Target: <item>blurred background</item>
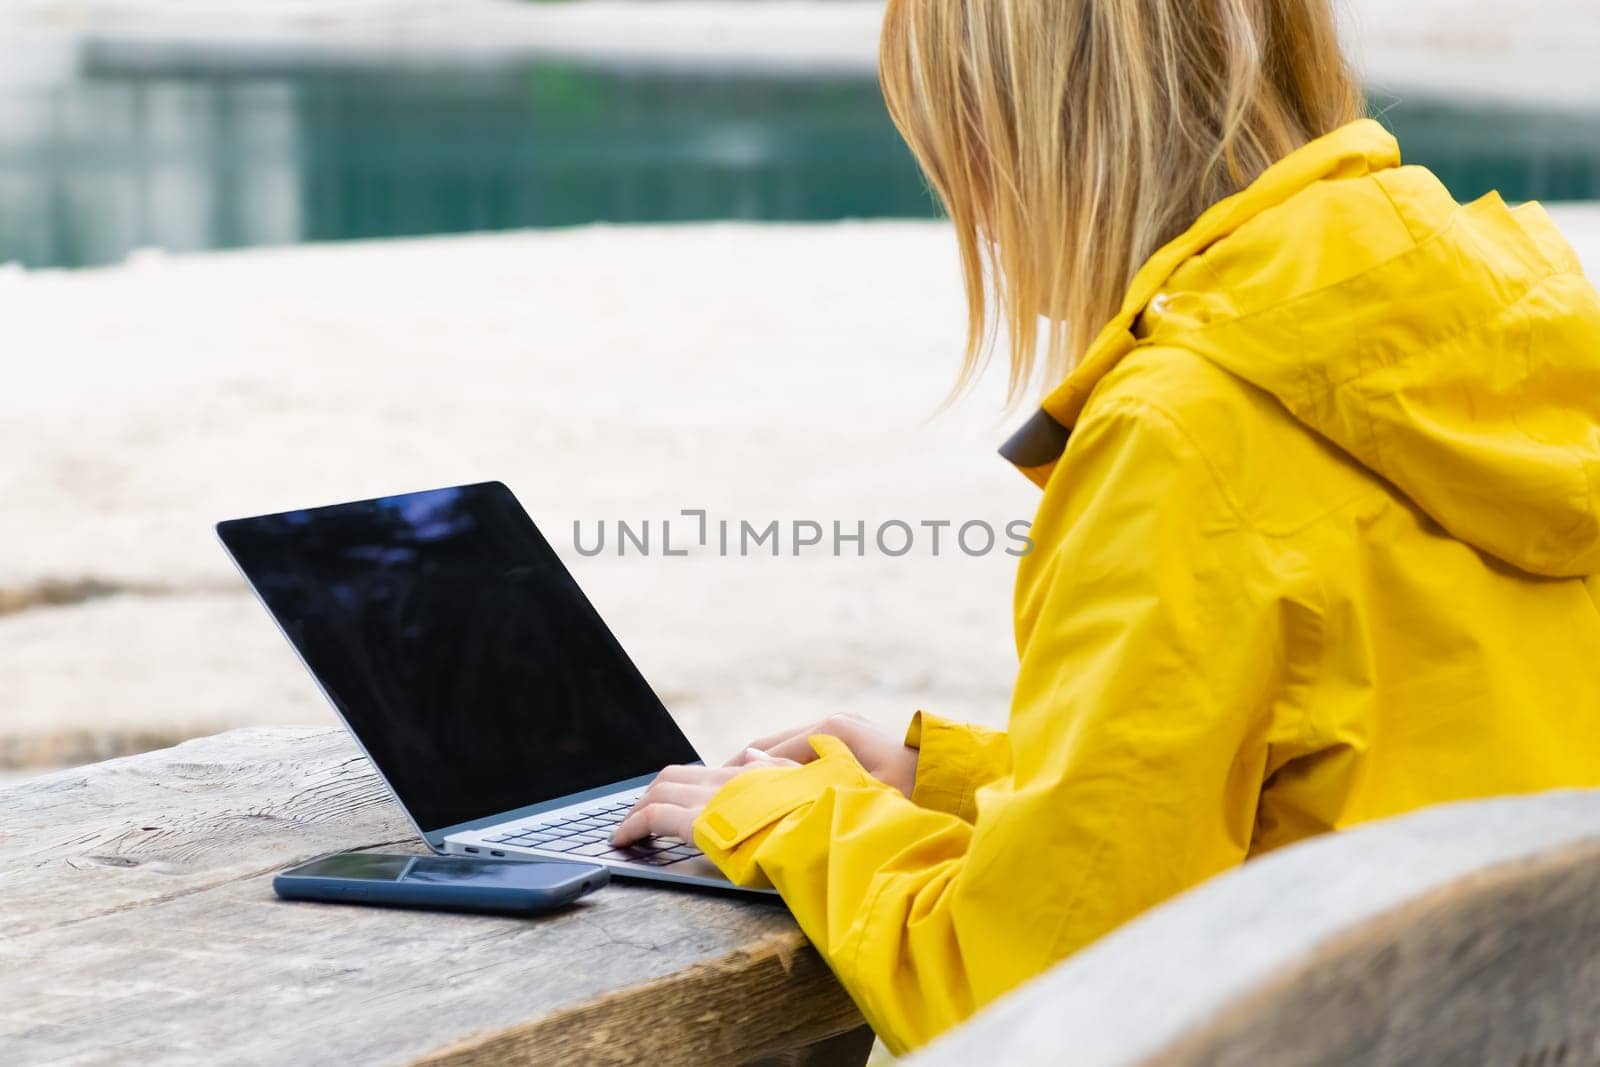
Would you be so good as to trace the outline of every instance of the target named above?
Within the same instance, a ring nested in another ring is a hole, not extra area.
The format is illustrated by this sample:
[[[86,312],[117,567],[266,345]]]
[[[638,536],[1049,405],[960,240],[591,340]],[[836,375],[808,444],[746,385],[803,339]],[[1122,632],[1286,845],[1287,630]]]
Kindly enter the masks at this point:
[[[504,479],[516,490],[697,744],[713,759],[778,726],[852,709],[897,729],[918,706],[989,723],[1003,721],[1012,673],[1010,556],[917,551],[902,557],[579,557],[572,524],[657,519],[694,507],[737,523],[1029,519],[1037,492],[993,454],[1012,422],[995,381],[943,412],[965,330],[953,244],[882,106],[873,69],[881,2],[861,0],[9,0],[0,19],[0,779],[158,746],[239,725],[333,721],[331,713],[211,537],[217,519],[469,480]],[[1593,272],[1600,266],[1599,10],[1592,1],[1342,0],[1347,37],[1378,117],[1464,201],[1489,191],[1548,202]]]

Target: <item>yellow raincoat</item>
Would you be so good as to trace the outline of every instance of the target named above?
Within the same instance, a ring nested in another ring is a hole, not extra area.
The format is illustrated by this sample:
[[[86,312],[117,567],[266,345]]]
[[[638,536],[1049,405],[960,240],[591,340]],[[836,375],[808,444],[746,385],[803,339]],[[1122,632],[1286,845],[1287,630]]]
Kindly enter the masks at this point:
[[[1011,450],[1045,491],[1015,592],[1020,671],[1006,734],[918,715],[907,740],[922,750],[912,799],[872,780],[837,740],[814,738],[819,760],[800,768],[751,770],[722,789],[697,823],[697,842],[739,883],[772,883],[891,1049],[916,1046],[1150,906],[1258,854],[1311,835],[1457,798],[1600,784],[1600,580],[1600,471],[1600,303],[1568,247],[1536,204],[1509,210],[1496,195],[1460,207],[1426,169],[1400,166],[1397,144],[1378,124],[1362,120],[1309,144],[1212,209],[1141,269],[1121,312]]]

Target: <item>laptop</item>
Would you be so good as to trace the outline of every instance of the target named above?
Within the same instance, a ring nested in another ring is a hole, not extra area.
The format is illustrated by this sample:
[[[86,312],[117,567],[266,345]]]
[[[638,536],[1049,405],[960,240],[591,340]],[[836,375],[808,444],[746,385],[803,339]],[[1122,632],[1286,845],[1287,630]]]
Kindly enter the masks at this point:
[[[691,843],[654,838],[622,850],[608,844],[612,831],[657,772],[668,764],[701,762],[698,755],[508,487],[491,481],[228,521],[216,525],[223,545],[429,846],[441,853],[533,860],[565,859],[605,865],[615,876],[729,889],[735,888]]]

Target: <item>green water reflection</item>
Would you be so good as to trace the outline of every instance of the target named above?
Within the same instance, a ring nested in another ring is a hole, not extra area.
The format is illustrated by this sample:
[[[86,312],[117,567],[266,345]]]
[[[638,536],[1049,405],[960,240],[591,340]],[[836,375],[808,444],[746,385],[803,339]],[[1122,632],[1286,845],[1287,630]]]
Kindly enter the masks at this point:
[[[722,219],[817,220],[851,217],[924,217],[934,210],[915,167],[887,119],[871,76],[614,68],[536,59],[485,66],[392,64],[208,57],[80,45],[58,75],[6,88],[0,99],[0,259],[32,266],[78,266],[117,261],[143,245],[177,250],[588,223]],[[1413,159],[1433,166],[1457,194],[1468,199],[1496,186],[1510,199],[1600,198],[1600,116],[1463,108],[1407,100],[1383,114]]]

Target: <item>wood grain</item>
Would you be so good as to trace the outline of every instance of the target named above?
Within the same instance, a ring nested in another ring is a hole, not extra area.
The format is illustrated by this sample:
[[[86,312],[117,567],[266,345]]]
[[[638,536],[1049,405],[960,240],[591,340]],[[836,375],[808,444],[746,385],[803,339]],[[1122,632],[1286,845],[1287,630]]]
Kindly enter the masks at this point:
[[[1455,1063],[1579,1065],[1600,1062],[1600,841],[1580,843],[1524,862],[1504,864],[1465,878],[1316,947],[1307,957],[1147,1062],[1164,1067],[1205,1064],[1226,1067],[1290,1063],[1314,1065]]]
[[[780,905],[754,899],[617,884],[554,916],[529,920],[278,901],[270,889],[271,875],[287,865],[342,848],[421,851],[415,832],[343,730],[278,728],[239,731],[43,778],[0,791],[0,1045],[6,1062],[399,1062],[496,1058],[523,1063],[733,1063],[835,1037],[862,1025],[853,1006]]]
[[[918,1067],[951,1067],[983,1060],[1011,1065],[1056,1064],[1069,1048],[1073,1064],[1184,1067],[1192,1065],[1499,1064],[1550,1067],[1600,1062],[1600,791],[1550,793],[1449,805],[1317,839],[1262,858],[1157,908],[993,1005],[907,1061]]]
[[[848,998],[841,999],[825,965],[813,951],[797,952],[790,937],[778,934],[758,944],[661,979],[610,994],[493,1035],[456,1044],[421,1061],[434,1067],[498,1064],[513,1067],[538,1064],[733,1063],[772,1056],[814,1040],[819,1029],[838,1036],[861,1027],[859,1014]],[[770,1010],[773,1002],[786,1002],[786,1010],[780,1017]]]

